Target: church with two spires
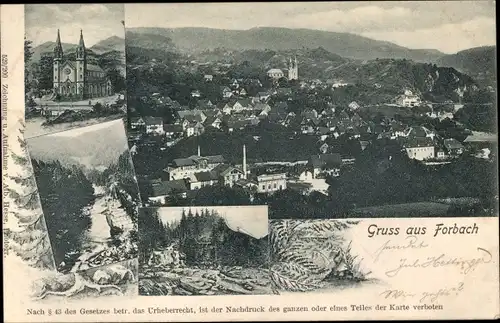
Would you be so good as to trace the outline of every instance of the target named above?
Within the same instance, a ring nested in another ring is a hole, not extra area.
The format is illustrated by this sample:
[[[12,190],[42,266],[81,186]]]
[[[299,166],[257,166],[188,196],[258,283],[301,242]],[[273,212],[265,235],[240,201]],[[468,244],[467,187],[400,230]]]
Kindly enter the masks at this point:
[[[88,99],[109,96],[113,94],[112,85],[107,73],[100,67],[96,65],[87,62],[87,55],[82,30],[80,33],[80,38],[78,46],[76,50],[76,55],[75,60],[65,59],[59,31],[58,29],[56,43],[54,48],[53,69],[53,88],[55,93],[59,95],[63,99]]]

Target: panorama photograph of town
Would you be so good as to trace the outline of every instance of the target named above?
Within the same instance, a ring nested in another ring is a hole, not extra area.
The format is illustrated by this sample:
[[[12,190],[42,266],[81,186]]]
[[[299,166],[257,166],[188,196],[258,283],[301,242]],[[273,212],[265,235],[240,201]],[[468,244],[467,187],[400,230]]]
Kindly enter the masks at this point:
[[[268,205],[269,219],[371,217],[431,217],[496,216],[498,203],[497,164],[496,46],[494,3],[489,1],[417,2],[260,3],[164,4],[130,4],[126,6],[127,136],[143,205],[151,207],[182,206]]]

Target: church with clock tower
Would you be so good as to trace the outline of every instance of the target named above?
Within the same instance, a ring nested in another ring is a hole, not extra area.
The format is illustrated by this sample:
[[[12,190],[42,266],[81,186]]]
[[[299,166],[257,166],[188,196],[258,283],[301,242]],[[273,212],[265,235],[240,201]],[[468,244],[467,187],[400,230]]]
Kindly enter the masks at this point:
[[[61,99],[77,99],[75,100],[103,97],[112,95],[112,87],[111,82],[106,73],[101,67],[87,63],[87,56],[82,30],[80,33],[80,38],[78,46],[76,50],[76,55],[75,60],[64,59],[63,50],[61,42],[59,30],[58,29],[56,43],[54,50],[53,67],[53,88],[55,93],[60,95]]]

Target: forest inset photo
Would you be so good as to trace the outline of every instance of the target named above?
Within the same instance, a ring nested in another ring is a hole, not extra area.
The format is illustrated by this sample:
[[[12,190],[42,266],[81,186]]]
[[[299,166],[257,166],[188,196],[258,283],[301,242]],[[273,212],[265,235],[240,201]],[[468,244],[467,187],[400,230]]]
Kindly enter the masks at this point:
[[[138,253],[137,238],[137,218],[140,201],[136,180],[127,145],[124,126],[121,120],[109,122],[29,139],[27,141],[42,206],[52,247],[57,270],[64,273],[79,271],[120,262],[137,257]]]
[[[177,207],[141,208],[139,218],[139,295],[230,295],[271,294],[273,291],[268,269],[269,263],[268,216],[267,206],[226,206],[210,207]]]

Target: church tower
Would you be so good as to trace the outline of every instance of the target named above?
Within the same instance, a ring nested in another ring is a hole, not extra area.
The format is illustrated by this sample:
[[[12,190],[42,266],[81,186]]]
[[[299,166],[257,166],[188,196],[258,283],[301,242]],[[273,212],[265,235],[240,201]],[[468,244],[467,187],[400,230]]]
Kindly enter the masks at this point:
[[[84,42],[82,30],[81,29],[79,44],[77,48],[76,55],[76,71],[77,93],[81,98],[85,98],[86,66],[86,50]]]
[[[63,56],[63,51],[61,42],[59,29],[58,28],[56,43],[54,48],[53,69],[53,87],[54,91],[58,93],[59,91],[59,87],[61,75],[61,71]]]
[[[289,62],[288,75],[288,79],[291,80],[298,80],[298,66],[297,59],[296,56],[292,62],[292,58],[290,58]]]

